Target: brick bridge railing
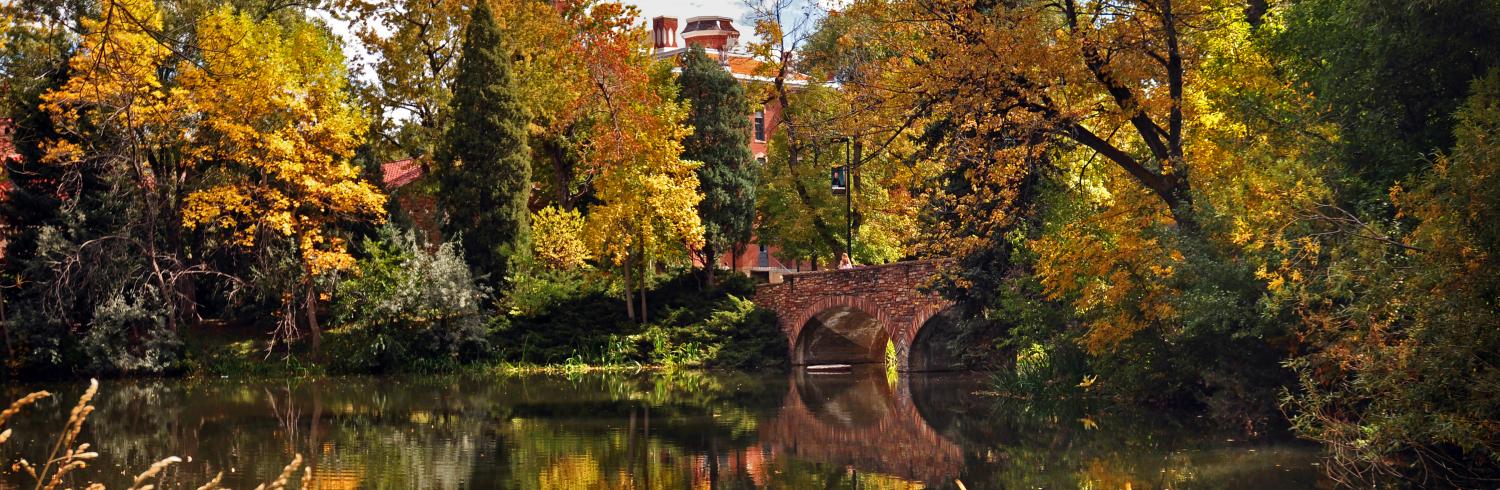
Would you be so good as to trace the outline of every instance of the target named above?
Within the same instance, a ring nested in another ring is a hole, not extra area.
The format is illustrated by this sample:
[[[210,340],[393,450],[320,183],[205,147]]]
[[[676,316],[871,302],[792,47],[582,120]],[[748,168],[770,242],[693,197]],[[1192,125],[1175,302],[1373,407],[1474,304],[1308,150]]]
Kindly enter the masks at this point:
[[[848,342],[867,352],[858,362],[882,362],[884,358],[886,339],[895,345],[897,370],[924,369],[910,364],[910,352],[920,330],[934,317],[952,304],[939,296],[921,291],[934,277],[941,262],[928,260],[905,262],[843,270],[814,271],[786,274],[782,283],[764,284],[755,291],[754,302],[777,313],[781,329],[789,338],[792,362],[796,365],[815,364],[828,360],[845,362],[849,359],[824,359],[811,347],[811,331],[820,329],[838,334],[848,334]],[[847,325],[862,325],[869,329],[879,329],[874,334],[858,335],[847,333],[861,327]]]

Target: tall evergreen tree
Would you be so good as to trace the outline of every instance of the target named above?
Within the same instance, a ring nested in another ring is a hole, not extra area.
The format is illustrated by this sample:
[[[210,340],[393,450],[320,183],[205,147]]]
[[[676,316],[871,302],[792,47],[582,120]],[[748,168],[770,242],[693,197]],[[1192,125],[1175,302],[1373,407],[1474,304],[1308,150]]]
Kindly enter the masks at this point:
[[[493,286],[503,284],[514,257],[529,250],[529,215],[528,204],[531,182],[530,152],[527,141],[527,119],[513,86],[509,57],[488,2],[477,2],[466,30],[451,101],[453,120],[438,159],[439,199],[446,214],[445,231],[450,236],[462,236],[466,258],[471,268]]]
[[[683,159],[703,162],[697,171],[703,200],[699,203],[699,213],[705,228],[705,244],[703,248],[707,281],[711,286],[714,282],[714,266],[720,254],[749,241],[755,211],[757,175],[747,141],[751,130],[747,110],[749,106],[745,93],[739,82],[701,47],[695,46],[683,55],[679,99],[690,102],[691,106],[687,122],[695,131],[683,141]]]

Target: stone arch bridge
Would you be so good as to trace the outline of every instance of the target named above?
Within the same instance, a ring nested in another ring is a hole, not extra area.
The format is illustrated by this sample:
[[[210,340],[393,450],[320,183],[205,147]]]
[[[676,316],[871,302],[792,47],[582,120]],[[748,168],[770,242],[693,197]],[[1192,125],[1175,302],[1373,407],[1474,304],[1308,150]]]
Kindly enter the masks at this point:
[[[783,276],[783,282],[759,285],[754,297],[755,304],[776,312],[782,330],[789,340],[790,358],[793,365],[834,364],[866,364],[887,362],[887,344],[894,345],[896,368],[901,371],[927,371],[952,369],[958,364],[935,339],[945,337],[941,332],[952,326],[951,302],[923,290],[936,274],[941,261],[902,262],[849,269],[790,273]]]

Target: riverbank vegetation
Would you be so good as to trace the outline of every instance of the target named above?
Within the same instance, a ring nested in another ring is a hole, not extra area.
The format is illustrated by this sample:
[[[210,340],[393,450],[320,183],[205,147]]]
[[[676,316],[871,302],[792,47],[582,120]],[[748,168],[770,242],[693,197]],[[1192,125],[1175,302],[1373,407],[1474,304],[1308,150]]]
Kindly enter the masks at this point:
[[[471,364],[767,367],[785,364],[786,344],[772,314],[751,304],[748,278],[701,269],[757,241],[807,263],[833,264],[844,249],[863,265],[912,258],[954,259],[930,288],[955,302],[959,327],[945,340],[973,365],[999,370],[997,387],[1011,397],[1099,396],[1134,404],[1196,408],[1251,434],[1284,423],[1331,449],[1339,476],[1353,482],[1395,475],[1464,486],[1500,479],[1500,241],[1495,222],[1500,206],[1500,8],[1490,1],[1448,0],[1400,5],[1372,0],[1037,2],[860,0],[792,27],[796,6],[774,1],[753,6],[755,83],[739,84],[703,51],[658,61],[634,8],[603,1],[328,1],[313,6],[253,0],[47,0],[4,5],[3,95],[14,152],[5,171],[3,299],[6,375],[224,373],[258,369],[251,356],[335,372],[437,371]],[[748,105],[782,108],[762,164],[743,152]],[[329,19],[348,30],[369,59],[346,60]],[[829,168],[853,167],[848,197],[828,192]],[[383,186],[391,161],[424,175],[398,188]]]

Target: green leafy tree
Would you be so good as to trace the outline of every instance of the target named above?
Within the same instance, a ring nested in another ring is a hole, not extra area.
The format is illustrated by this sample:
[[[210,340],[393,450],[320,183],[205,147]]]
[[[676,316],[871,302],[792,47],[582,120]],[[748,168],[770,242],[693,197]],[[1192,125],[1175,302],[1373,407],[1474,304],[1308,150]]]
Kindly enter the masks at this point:
[[[714,283],[714,272],[721,252],[728,251],[748,242],[755,214],[757,175],[747,141],[750,130],[747,114],[748,102],[743,88],[736,79],[701,47],[695,46],[682,57],[682,74],[678,77],[679,99],[690,103],[687,122],[695,131],[683,141],[683,159],[703,162],[697,171],[700,191],[704,198],[697,207],[704,226],[704,246],[702,251],[707,282],[710,286]]]
[[[529,216],[528,205],[531,183],[530,151],[527,142],[527,118],[513,86],[509,56],[488,3],[480,2],[472,9],[472,17],[466,30],[451,105],[453,125],[449,128],[437,171],[440,187],[440,203],[447,214],[446,231],[451,236],[461,236],[467,246],[465,255],[470,266],[491,285],[500,284],[507,277],[513,257],[527,252],[529,245]]]
[[[1393,474],[1459,488],[1490,486],[1500,474],[1500,371],[1495,358],[1500,349],[1500,235],[1493,223],[1500,208],[1500,110],[1500,70],[1474,82],[1472,96],[1455,115],[1455,146],[1390,194],[1399,217],[1417,222],[1406,234],[1399,226],[1349,217],[1341,221],[1326,220],[1290,245],[1295,265],[1269,273],[1275,298],[1291,303],[1303,319],[1300,333],[1311,349],[1291,362],[1301,380],[1300,387],[1287,397],[1295,427],[1301,435],[1325,443],[1338,464],[1338,476],[1353,480],[1374,480]]]
[[[1340,127],[1339,157],[1352,171],[1344,186],[1354,191],[1342,197],[1347,202],[1390,209],[1383,200],[1390,185],[1420,170],[1430,152],[1453,147],[1454,113],[1467,95],[1469,82],[1500,65],[1500,3],[1481,0],[1442,0],[1426,2],[1396,2],[1388,0],[1306,0],[1292,3],[1284,13],[1286,27],[1272,38],[1286,72],[1315,96],[1323,113]]]

